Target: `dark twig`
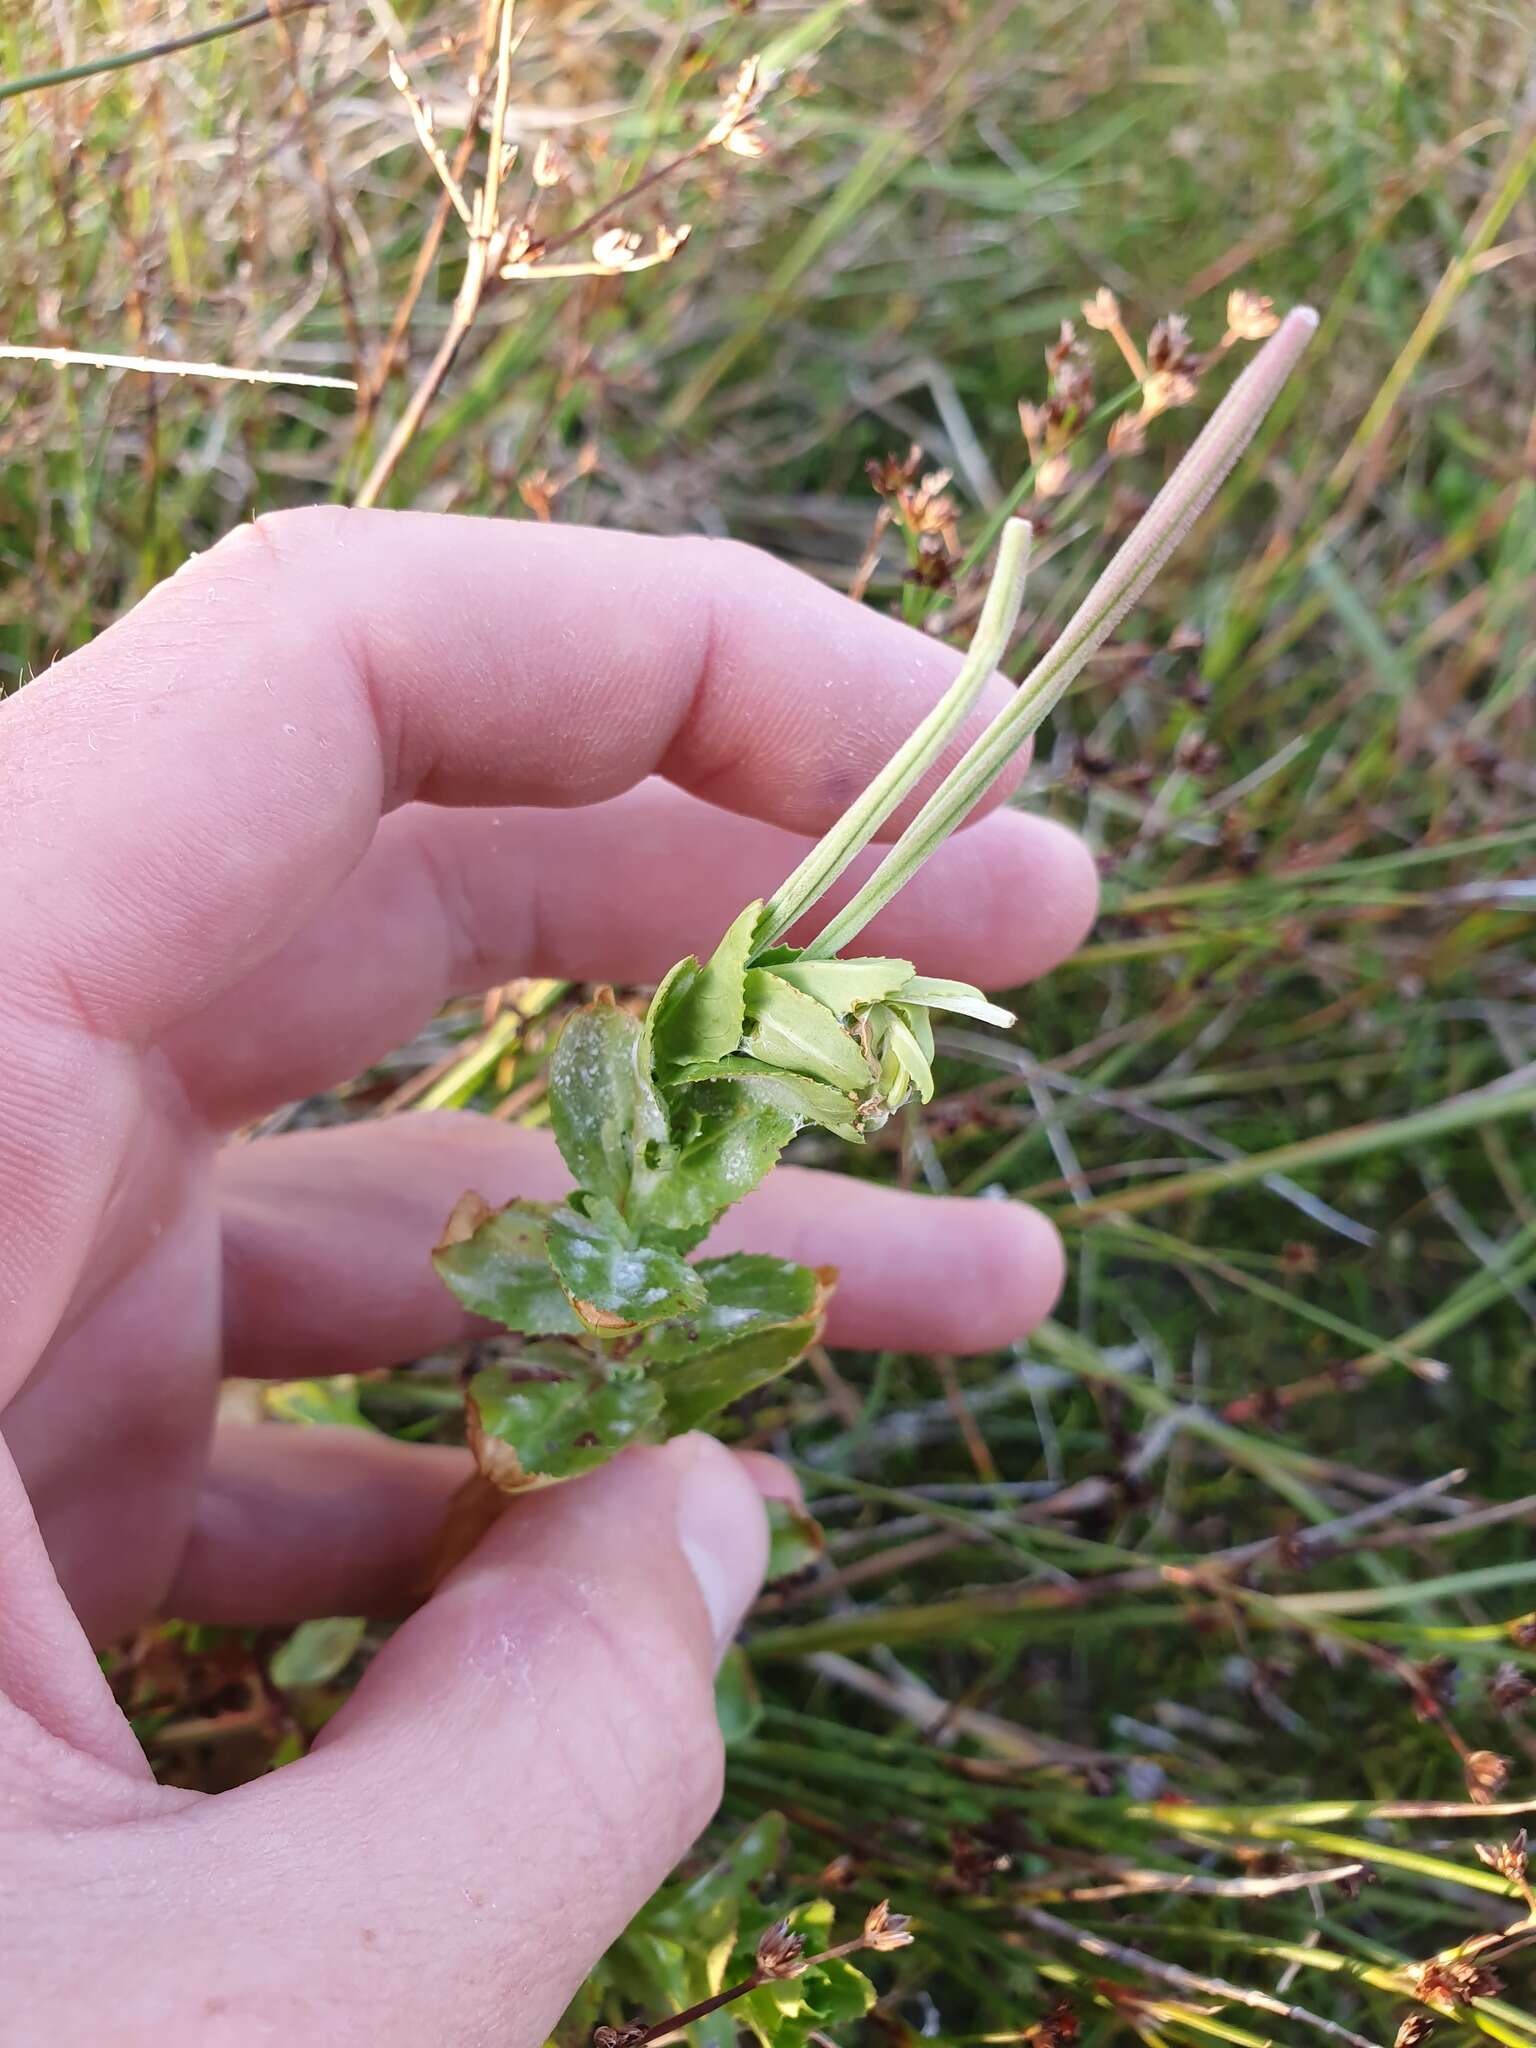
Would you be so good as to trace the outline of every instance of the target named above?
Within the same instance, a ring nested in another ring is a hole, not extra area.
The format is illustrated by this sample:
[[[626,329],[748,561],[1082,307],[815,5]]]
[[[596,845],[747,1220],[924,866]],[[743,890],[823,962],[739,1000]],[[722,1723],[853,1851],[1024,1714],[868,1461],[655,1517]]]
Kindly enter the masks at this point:
[[[193,31],[130,51],[93,58],[79,64],[11,80],[0,80],[0,101],[41,90],[132,67],[262,25],[276,23],[286,16],[326,5],[326,0],[285,0],[283,5],[268,5],[224,23]]]

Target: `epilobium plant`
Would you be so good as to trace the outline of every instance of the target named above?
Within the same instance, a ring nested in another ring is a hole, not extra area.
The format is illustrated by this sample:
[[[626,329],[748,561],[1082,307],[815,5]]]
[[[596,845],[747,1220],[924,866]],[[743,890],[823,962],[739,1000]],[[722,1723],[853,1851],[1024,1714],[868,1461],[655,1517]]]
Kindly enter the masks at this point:
[[[1191,449],[1070,621],[1003,709],[923,805],[852,900],[803,946],[785,941],[929,769],[976,700],[1009,642],[1022,600],[1031,532],[1022,520],[1007,524],[973,643],[951,689],[865,791],[768,901],[747,904],[706,960],[688,956],[666,975],[642,1018],[604,994],[568,1019],[553,1059],[550,1100],[555,1137],[577,1186],[562,1203],[512,1202],[494,1213],[473,1194],[459,1203],[434,1262],[462,1304],[518,1334],[514,1364],[482,1370],[468,1389],[469,1435],[483,1481],[502,1495],[590,1470],[626,1446],[692,1429],[794,1363],[817,1338],[835,1274],[753,1254],[690,1259],[723,1212],[757,1186],[798,1131],[813,1124],[857,1144],[913,1095],[929,1099],[935,1010],[1007,1027],[1015,1020],[971,986],[924,976],[908,959],[846,956],[846,947],[968,815],[1157,573],[1235,463],[1309,340],[1317,318],[1305,308],[1291,312],[1234,384]]]

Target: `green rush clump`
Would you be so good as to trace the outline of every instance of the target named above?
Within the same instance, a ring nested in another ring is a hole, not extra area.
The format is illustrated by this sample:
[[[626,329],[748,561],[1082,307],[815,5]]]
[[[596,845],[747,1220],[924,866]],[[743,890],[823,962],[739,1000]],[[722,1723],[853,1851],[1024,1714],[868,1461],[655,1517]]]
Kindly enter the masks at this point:
[[[1309,309],[1294,310],[1257,354],[1079,608],[1006,705],[920,809],[864,886],[806,945],[784,942],[930,767],[980,694],[1007,646],[1021,605],[1031,534],[1025,521],[1008,522],[974,640],[952,689],[769,901],[747,904],[706,960],[688,956],[665,976],[642,1018],[603,994],[568,1019],[553,1058],[550,1102],[555,1137],[577,1186],[557,1204],[516,1200],[493,1212],[474,1194],[460,1201],[434,1259],[441,1278],[464,1306],[518,1334],[514,1363],[484,1368],[468,1387],[469,1432],[483,1490],[501,1496],[591,1470],[626,1446],[694,1429],[796,1362],[817,1339],[835,1274],[753,1254],[692,1258],[718,1219],[762,1180],[798,1131],[814,1125],[856,1144],[913,1096],[931,1096],[935,1010],[1005,1027],[1015,1020],[969,985],[924,976],[908,959],[845,956],[844,949],[970,812],[1159,570],[1227,474],[1280,389],[1317,323]]]

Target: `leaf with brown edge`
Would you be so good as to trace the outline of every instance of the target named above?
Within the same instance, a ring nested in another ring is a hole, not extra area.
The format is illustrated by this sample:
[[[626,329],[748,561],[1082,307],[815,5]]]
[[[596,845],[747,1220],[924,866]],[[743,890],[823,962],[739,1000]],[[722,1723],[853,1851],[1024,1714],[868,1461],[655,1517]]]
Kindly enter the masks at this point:
[[[554,1205],[515,1200],[495,1211],[472,1191],[458,1200],[433,1255],[433,1265],[443,1282],[466,1310],[527,1336],[579,1336],[583,1326],[570,1305],[550,1263],[547,1232]]]
[[[619,1335],[703,1308],[706,1301],[705,1286],[697,1271],[664,1246],[636,1242],[621,1235],[622,1221],[611,1209],[596,1203],[597,1215],[583,1214],[576,1204],[584,1199],[579,1195],[550,1218],[547,1232],[548,1258],[575,1314],[586,1328],[603,1335]]]
[[[664,1393],[669,1434],[693,1428],[792,1366],[819,1337],[837,1272],[831,1267],[812,1269],[764,1255],[738,1254],[700,1262],[693,1270],[708,1288],[708,1304],[698,1313],[659,1325],[644,1335],[633,1354],[634,1362],[648,1366]]]
[[[585,1377],[518,1379],[504,1367],[489,1367],[474,1376],[466,1395],[467,1438],[480,1476],[503,1494],[513,1495],[593,1470],[630,1444],[661,1441],[664,1436],[662,1392],[644,1374],[617,1368],[606,1381]]]

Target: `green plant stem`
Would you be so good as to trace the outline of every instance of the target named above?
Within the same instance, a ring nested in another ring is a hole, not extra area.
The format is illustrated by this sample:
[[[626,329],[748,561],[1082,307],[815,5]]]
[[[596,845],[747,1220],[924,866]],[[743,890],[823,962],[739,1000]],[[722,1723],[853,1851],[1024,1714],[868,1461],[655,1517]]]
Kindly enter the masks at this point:
[[[760,945],[771,946],[824,894],[935,762],[992,677],[1012,635],[1023,600],[1033,531],[1027,520],[1015,519],[1005,524],[991,582],[969,650],[953,684],[879,774],[778,889],[765,908]]]
[[[94,58],[75,65],[10,80],[0,80],[0,101],[40,90],[131,67],[191,48],[325,4],[325,0],[286,0],[284,5],[273,7],[264,6],[246,15],[137,49]]]
[[[805,950],[806,958],[831,958],[881,910],[971,811],[1147,587],[1216,492],[1269,409],[1316,328],[1318,316],[1309,308],[1294,309],[1232,386],[1187,455],[1048,652],[1022,682],[1017,693],[926,804],[863,888]]]

